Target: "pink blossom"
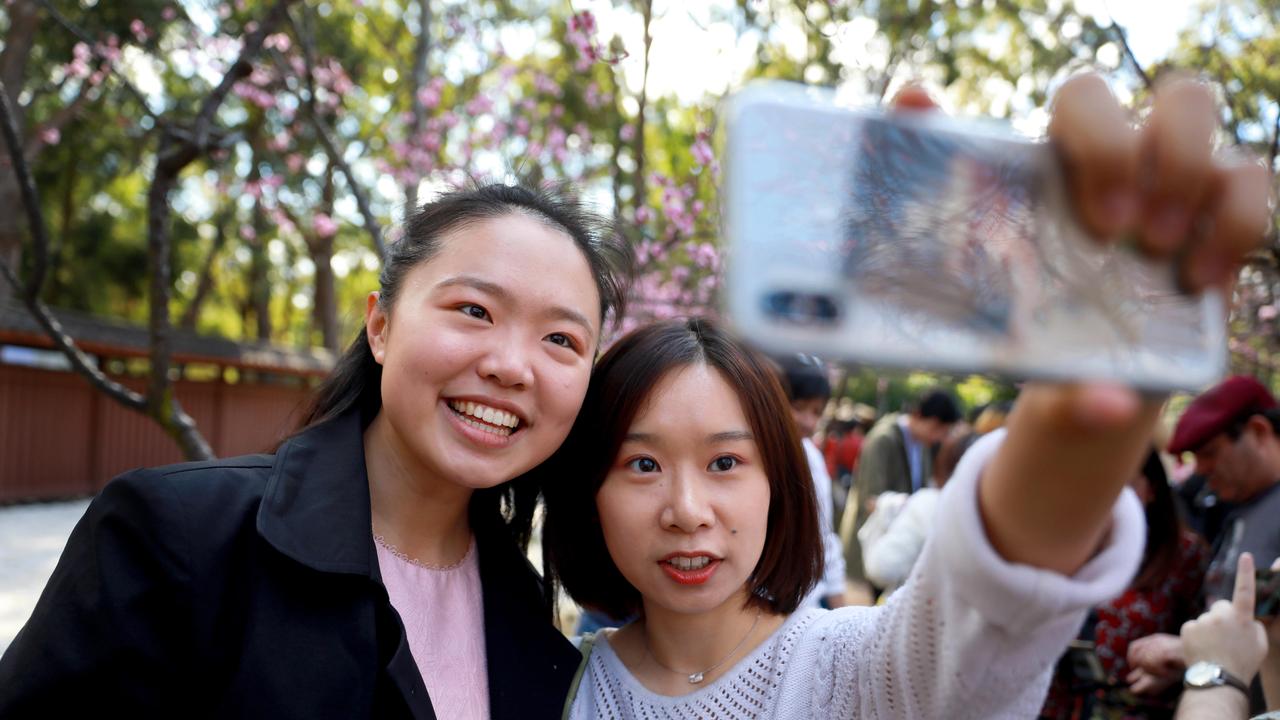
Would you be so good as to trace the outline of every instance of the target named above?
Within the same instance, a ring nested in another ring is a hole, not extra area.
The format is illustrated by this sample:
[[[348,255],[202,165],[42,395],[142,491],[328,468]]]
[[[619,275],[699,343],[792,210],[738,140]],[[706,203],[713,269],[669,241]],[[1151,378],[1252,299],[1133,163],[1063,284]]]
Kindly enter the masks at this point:
[[[622,141],[626,142],[630,142],[634,140],[636,135],[636,127],[630,122],[623,124],[619,131],[619,136]]]
[[[1257,316],[1260,321],[1270,321],[1275,319],[1278,313],[1276,305],[1265,305],[1258,308]]]
[[[574,14],[569,20],[566,39],[576,49],[578,57],[575,62],[575,69],[580,72],[585,70],[603,55],[595,40],[596,24],[593,14],[589,11],[584,11]]]
[[[467,113],[473,116],[481,115],[487,113],[492,109],[493,105],[492,99],[484,94],[478,94],[467,103],[466,108]]]
[[[256,231],[252,225],[241,225],[239,229],[239,234],[241,238],[248,242],[254,241],[257,237]]]
[[[301,170],[305,163],[304,159],[300,154],[294,153],[287,156],[285,159],[286,166],[290,172],[296,174]]]
[[[171,21],[176,18],[177,14],[176,10],[171,6],[166,6],[162,11],[162,19],[166,21]]]
[[[534,79],[534,86],[537,91],[559,98],[561,91],[559,86],[554,80],[544,73],[538,73]]]
[[[60,130],[55,127],[41,129],[39,135],[41,142],[47,145],[57,145],[60,141]]]
[[[322,213],[317,213],[313,220],[313,229],[318,236],[322,238],[326,238],[331,237],[337,233],[339,227],[336,221],[331,218],[328,214]]]
[[[700,134],[698,138],[691,147],[691,154],[695,162],[701,166],[710,166],[714,161],[714,155],[709,143],[704,135]]]
[[[274,33],[264,39],[264,46],[269,49],[273,49],[283,53],[288,51],[291,46],[291,41],[288,35],[284,33]]]
[[[646,206],[641,206],[636,209],[635,214],[635,221],[638,223],[647,223],[651,217],[651,210]]]
[[[441,99],[439,91],[435,88],[431,86],[426,86],[419,89],[417,93],[417,99],[420,105],[429,109],[436,107]]]
[[[130,30],[136,40],[141,43],[146,41],[149,35],[145,25],[141,19],[135,19],[130,22]]]

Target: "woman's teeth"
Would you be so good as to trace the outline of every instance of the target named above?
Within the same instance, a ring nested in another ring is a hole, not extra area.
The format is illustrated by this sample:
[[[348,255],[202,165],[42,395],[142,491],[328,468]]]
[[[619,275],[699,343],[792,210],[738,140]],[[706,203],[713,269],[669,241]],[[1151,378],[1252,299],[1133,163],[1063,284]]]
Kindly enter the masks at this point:
[[[506,436],[511,434],[519,423],[519,418],[511,413],[470,401],[450,401],[449,406],[462,417],[463,421],[472,426],[490,433]]]
[[[679,570],[696,570],[704,568],[711,562],[711,558],[706,556],[692,557],[694,558],[684,557],[673,557],[668,562]]]

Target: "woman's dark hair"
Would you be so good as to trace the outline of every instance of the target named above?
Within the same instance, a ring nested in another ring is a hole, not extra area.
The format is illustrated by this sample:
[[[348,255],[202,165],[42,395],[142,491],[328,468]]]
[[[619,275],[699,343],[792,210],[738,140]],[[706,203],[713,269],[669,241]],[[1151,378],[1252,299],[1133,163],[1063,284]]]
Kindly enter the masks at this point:
[[[1149,589],[1154,587],[1172,574],[1180,556],[1180,545],[1181,522],[1164,466],[1157,451],[1153,449],[1148,455],[1141,471],[1151,489],[1152,499],[1145,509],[1148,530],[1143,560],[1133,586],[1140,589]]]
[[[624,578],[607,552],[595,498],[633,421],[661,380],[674,370],[701,363],[719,372],[736,392],[758,448],[771,491],[764,550],[748,581],[748,605],[780,613],[792,613],[820,577],[824,561],[816,503],[810,472],[782,387],[766,359],[744,346],[710,320],[693,318],[663,321],[638,329],[619,340],[597,363],[581,412],[564,446],[542,469],[555,475],[543,485],[546,511],[543,528],[544,561],[547,576],[560,583],[579,604],[622,618],[642,610],[640,593]]]
[[[424,205],[406,220],[403,236],[388,247],[379,279],[380,289],[378,303],[386,314],[391,315],[404,278],[417,266],[432,259],[440,249],[443,237],[474,222],[523,213],[569,235],[587,260],[600,296],[601,322],[619,322],[625,310],[625,299],[634,270],[634,255],[625,241],[600,217],[586,210],[565,187],[547,186],[536,190],[515,185],[489,184],[451,191]],[[366,331],[363,327],[325,380],[318,386],[302,416],[297,433],[358,409],[366,427],[381,409],[381,366],[373,358]],[[522,546],[527,544],[538,490],[529,483],[506,483],[495,488],[479,491],[472,498],[471,513],[473,521],[491,519],[490,507],[501,512],[509,529]]]

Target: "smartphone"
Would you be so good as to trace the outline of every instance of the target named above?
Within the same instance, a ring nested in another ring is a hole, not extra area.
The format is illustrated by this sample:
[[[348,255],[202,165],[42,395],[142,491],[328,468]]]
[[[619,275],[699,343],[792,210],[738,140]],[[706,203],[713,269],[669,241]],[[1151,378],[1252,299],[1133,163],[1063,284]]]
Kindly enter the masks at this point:
[[[1255,605],[1255,616],[1259,619],[1274,619],[1280,616],[1280,572],[1271,570],[1257,570]]]
[[[768,352],[802,352],[865,365],[993,374],[1018,379],[1108,379],[1156,391],[1199,390],[1220,378],[1226,366],[1225,308],[1220,291],[1188,296],[1178,290],[1173,263],[1151,263],[1123,243],[1102,247],[1074,221],[1058,157],[1049,144],[1031,141],[990,122],[949,119],[938,113],[889,113],[840,107],[829,90],[773,81],[753,84],[731,97],[722,115],[725,126],[723,214],[727,241],[725,311],[739,333]]]

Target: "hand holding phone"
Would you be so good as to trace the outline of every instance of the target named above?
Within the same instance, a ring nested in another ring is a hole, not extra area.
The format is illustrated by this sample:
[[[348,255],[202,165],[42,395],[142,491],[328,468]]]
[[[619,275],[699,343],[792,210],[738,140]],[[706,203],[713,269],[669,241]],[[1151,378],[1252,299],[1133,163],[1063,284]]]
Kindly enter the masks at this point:
[[[1080,96],[1106,88],[1100,79],[1068,82],[1050,128],[1054,144],[1034,143],[984,124],[946,119],[936,113],[865,113],[836,106],[829,92],[777,83],[752,86],[732,99],[728,112],[726,231],[731,244],[727,277],[729,314],[744,335],[770,350],[803,351],[866,364],[994,373],[1022,378],[1105,379],[1157,390],[1198,389],[1219,377],[1225,364],[1225,311],[1220,293],[1190,296],[1181,291],[1220,281],[1261,236],[1268,215],[1266,169],[1249,163],[1211,167],[1209,130],[1168,126],[1212,122],[1212,113],[1153,112],[1151,128],[1139,139],[1110,94],[1105,104]],[[1127,248],[1095,241],[1123,234],[1135,239]]]

